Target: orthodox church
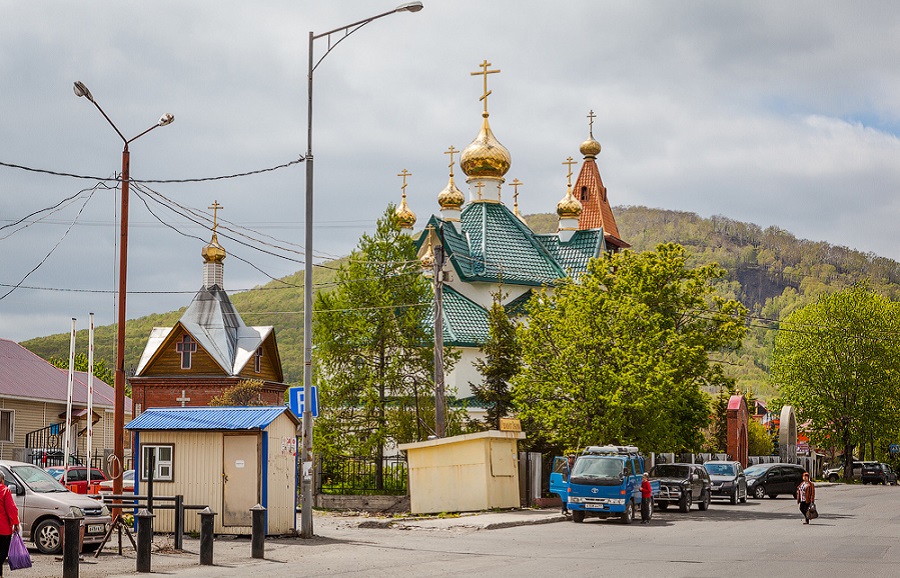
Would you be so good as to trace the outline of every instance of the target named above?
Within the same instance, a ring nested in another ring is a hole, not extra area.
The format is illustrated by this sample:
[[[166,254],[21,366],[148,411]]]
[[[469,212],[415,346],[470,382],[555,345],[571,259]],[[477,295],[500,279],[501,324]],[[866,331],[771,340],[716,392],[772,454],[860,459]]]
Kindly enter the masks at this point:
[[[472,75],[482,75],[484,84],[482,122],[478,136],[460,153],[450,146],[449,182],[437,196],[440,212],[430,217],[417,243],[424,270],[433,268],[436,246],[443,248],[445,279],[443,286],[442,312],[444,344],[458,350],[462,357],[445,380],[446,386],[459,399],[471,398],[470,384],[484,381],[473,363],[482,356],[479,348],[488,338],[488,311],[498,294],[509,316],[519,316],[535,290],[550,288],[562,278],[578,276],[585,272],[589,260],[599,256],[605,251],[616,252],[629,246],[620,236],[596,162],[602,146],[592,135],[594,113],[590,112],[589,138],[579,146],[583,160],[577,180],[572,184],[572,166],[578,163],[570,156],[564,164],[568,166],[566,192],[557,205],[558,225],[556,233],[538,235],[528,225],[518,209],[518,179],[513,180],[513,210],[502,201],[505,178],[511,166],[511,152],[494,136],[489,121],[487,76],[497,72],[486,59]],[[397,214],[402,230],[412,233],[416,217],[406,204],[405,186]],[[467,197],[454,182],[454,157],[459,153],[459,166],[466,179]],[[432,310],[429,327],[434,323]]]
[[[227,254],[217,239],[217,210],[222,207],[216,202],[210,208],[214,210],[212,240],[201,251],[203,259],[203,285],[175,326],[153,328],[135,373],[130,379],[135,416],[150,407],[207,406],[213,397],[244,380],[259,380],[264,383],[259,399],[265,405],[284,405],[285,383],[273,326],[246,326],[224,289],[224,260]]]

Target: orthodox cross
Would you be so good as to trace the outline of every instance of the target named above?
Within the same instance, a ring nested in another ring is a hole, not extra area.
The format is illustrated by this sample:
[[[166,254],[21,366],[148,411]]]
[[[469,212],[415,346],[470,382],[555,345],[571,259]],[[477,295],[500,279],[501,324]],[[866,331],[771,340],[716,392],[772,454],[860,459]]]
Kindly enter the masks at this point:
[[[180,402],[182,407],[185,407],[187,402],[188,402],[192,399],[191,398],[186,396],[186,392],[187,391],[183,390],[182,391],[181,397],[177,397],[175,400],[176,402]]]
[[[596,118],[596,116],[593,112],[593,110],[590,110],[589,115],[586,116],[589,118],[589,133],[591,138],[593,138],[593,136],[592,131],[594,118]]]
[[[518,187],[523,184],[524,184],[516,178],[509,184],[514,188],[514,192],[513,196],[514,200],[514,208],[517,213],[518,210],[518,194],[519,196]]]
[[[470,75],[474,76],[481,75],[483,76],[483,95],[478,99],[484,101],[484,113],[485,117],[488,113],[487,97],[493,92],[487,89],[487,75],[502,72],[499,70],[488,70],[491,65],[486,59],[479,65],[482,69],[482,71],[471,72]]]
[[[212,229],[215,234],[217,227],[217,210],[225,207],[219,204],[216,199],[212,205],[207,208],[214,210],[213,227]]]
[[[568,171],[567,176],[568,182],[568,186],[571,187],[571,177],[573,174],[572,169],[572,165],[577,164],[570,155],[565,162],[561,163],[568,166]]]
[[[482,188],[484,187],[484,183],[482,181],[478,181],[476,185],[477,190],[478,198],[480,201],[482,198]]]
[[[453,168],[454,166],[454,155],[459,152],[452,144],[444,154],[450,155],[450,161],[449,165],[450,173],[450,177],[454,176]]]
[[[401,173],[396,175],[402,177],[402,186],[401,188],[402,192],[402,196],[405,200],[406,196],[406,190],[407,184],[406,180],[408,176],[412,176],[412,173],[410,173],[404,168]]]

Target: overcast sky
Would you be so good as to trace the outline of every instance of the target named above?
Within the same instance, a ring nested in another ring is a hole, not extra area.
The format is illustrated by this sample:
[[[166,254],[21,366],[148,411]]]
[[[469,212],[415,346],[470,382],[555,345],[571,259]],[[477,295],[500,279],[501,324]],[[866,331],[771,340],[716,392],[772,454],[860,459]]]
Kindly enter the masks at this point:
[[[896,230],[900,217],[900,119],[900,14],[894,2],[664,2],[569,0],[565,2],[424,0],[424,11],[391,15],[362,28],[333,50],[315,72],[315,253],[322,257],[345,255],[391,202],[399,202],[401,169],[409,170],[409,203],[422,224],[437,209],[436,196],[447,182],[447,146],[463,149],[478,134],[482,78],[469,76],[485,58],[503,72],[489,76],[491,126],[513,157],[507,180],[519,179],[522,212],[551,212],[565,192],[565,157],[575,156],[588,131],[587,111],[595,110],[594,135],[604,148],[597,161],[613,205],[643,205],[778,226],[796,235],[900,259]],[[131,143],[131,177],[137,181],[198,179],[261,170],[299,159],[306,151],[308,37],[394,8],[393,1],[119,1],[63,2],[0,0],[0,162],[103,179],[115,177],[121,167],[122,141],[90,102],[73,94],[72,81],[81,80],[128,139],[154,124],[161,113],[174,113],[176,121]],[[17,340],[68,331],[72,316],[83,329],[92,310],[99,326],[114,322],[119,200],[112,181],[57,176],[0,166],[0,296],[21,282],[22,286],[0,300],[0,337]],[[302,269],[305,169],[301,164],[252,176],[190,183],[145,183],[169,202],[206,213],[215,199],[223,206],[220,217],[268,244],[226,239],[225,288],[234,293]],[[148,191],[131,195],[128,318],[184,307],[201,284],[201,251],[210,230],[152,202],[151,209],[172,227],[163,226],[143,205]],[[57,210],[13,227],[7,225],[61,203]],[[328,46],[323,39],[316,41],[317,58]]]

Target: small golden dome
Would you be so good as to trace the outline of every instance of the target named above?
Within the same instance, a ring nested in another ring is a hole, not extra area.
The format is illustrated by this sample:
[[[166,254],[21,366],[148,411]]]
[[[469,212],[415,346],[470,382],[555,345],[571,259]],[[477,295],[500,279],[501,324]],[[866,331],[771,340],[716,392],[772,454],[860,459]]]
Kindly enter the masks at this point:
[[[580,151],[585,158],[595,158],[601,151],[601,147],[600,143],[591,136],[589,139],[584,141],[580,146]]]
[[[402,197],[401,203],[396,209],[395,214],[399,225],[401,229],[412,229],[416,222],[416,215],[407,205],[405,192]]]
[[[456,186],[452,175],[451,174],[448,184],[438,195],[438,201],[441,209],[457,209],[461,208],[465,201],[465,194]]]
[[[421,266],[423,270],[431,270],[434,265],[435,258],[430,236],[429,237],[426,251],[420,259]],[[424,234],[430,235],[431,231],[429,230]]]
[[[222,263],[226,256],[226,250],[219,244],[216,233],[214,231],[211,241],[208,245],[204,246],[201,252],[205,262]]]
[[[460,166],[464,173],[470,178],[486,177],[501,178],[506,174],[511,165],[511,157],[509,152],[496,138],[491,131],[488,121],[488,115],[485,111],[481,130],[475,140],[463,150],[460,159]]]
[[[557,204],[557,213],[560,219],[579,218],[583,210],[582,203],[573,195],[571,186],[568,186],[566,196]]]

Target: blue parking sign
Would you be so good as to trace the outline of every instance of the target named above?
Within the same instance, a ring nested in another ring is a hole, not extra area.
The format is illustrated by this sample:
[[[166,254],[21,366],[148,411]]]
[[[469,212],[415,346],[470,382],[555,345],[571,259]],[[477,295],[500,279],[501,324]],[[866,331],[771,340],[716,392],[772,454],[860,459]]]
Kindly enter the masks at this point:
[[[305,396],[304,387],[298,386],[289,389],[289,405],[291,410],[298,418],[302,419],[302,415],[305,408],[304,398]],[[313,417],[318,417],[318,399],[316,386],[311,386],[311,403],[310,410]]]

